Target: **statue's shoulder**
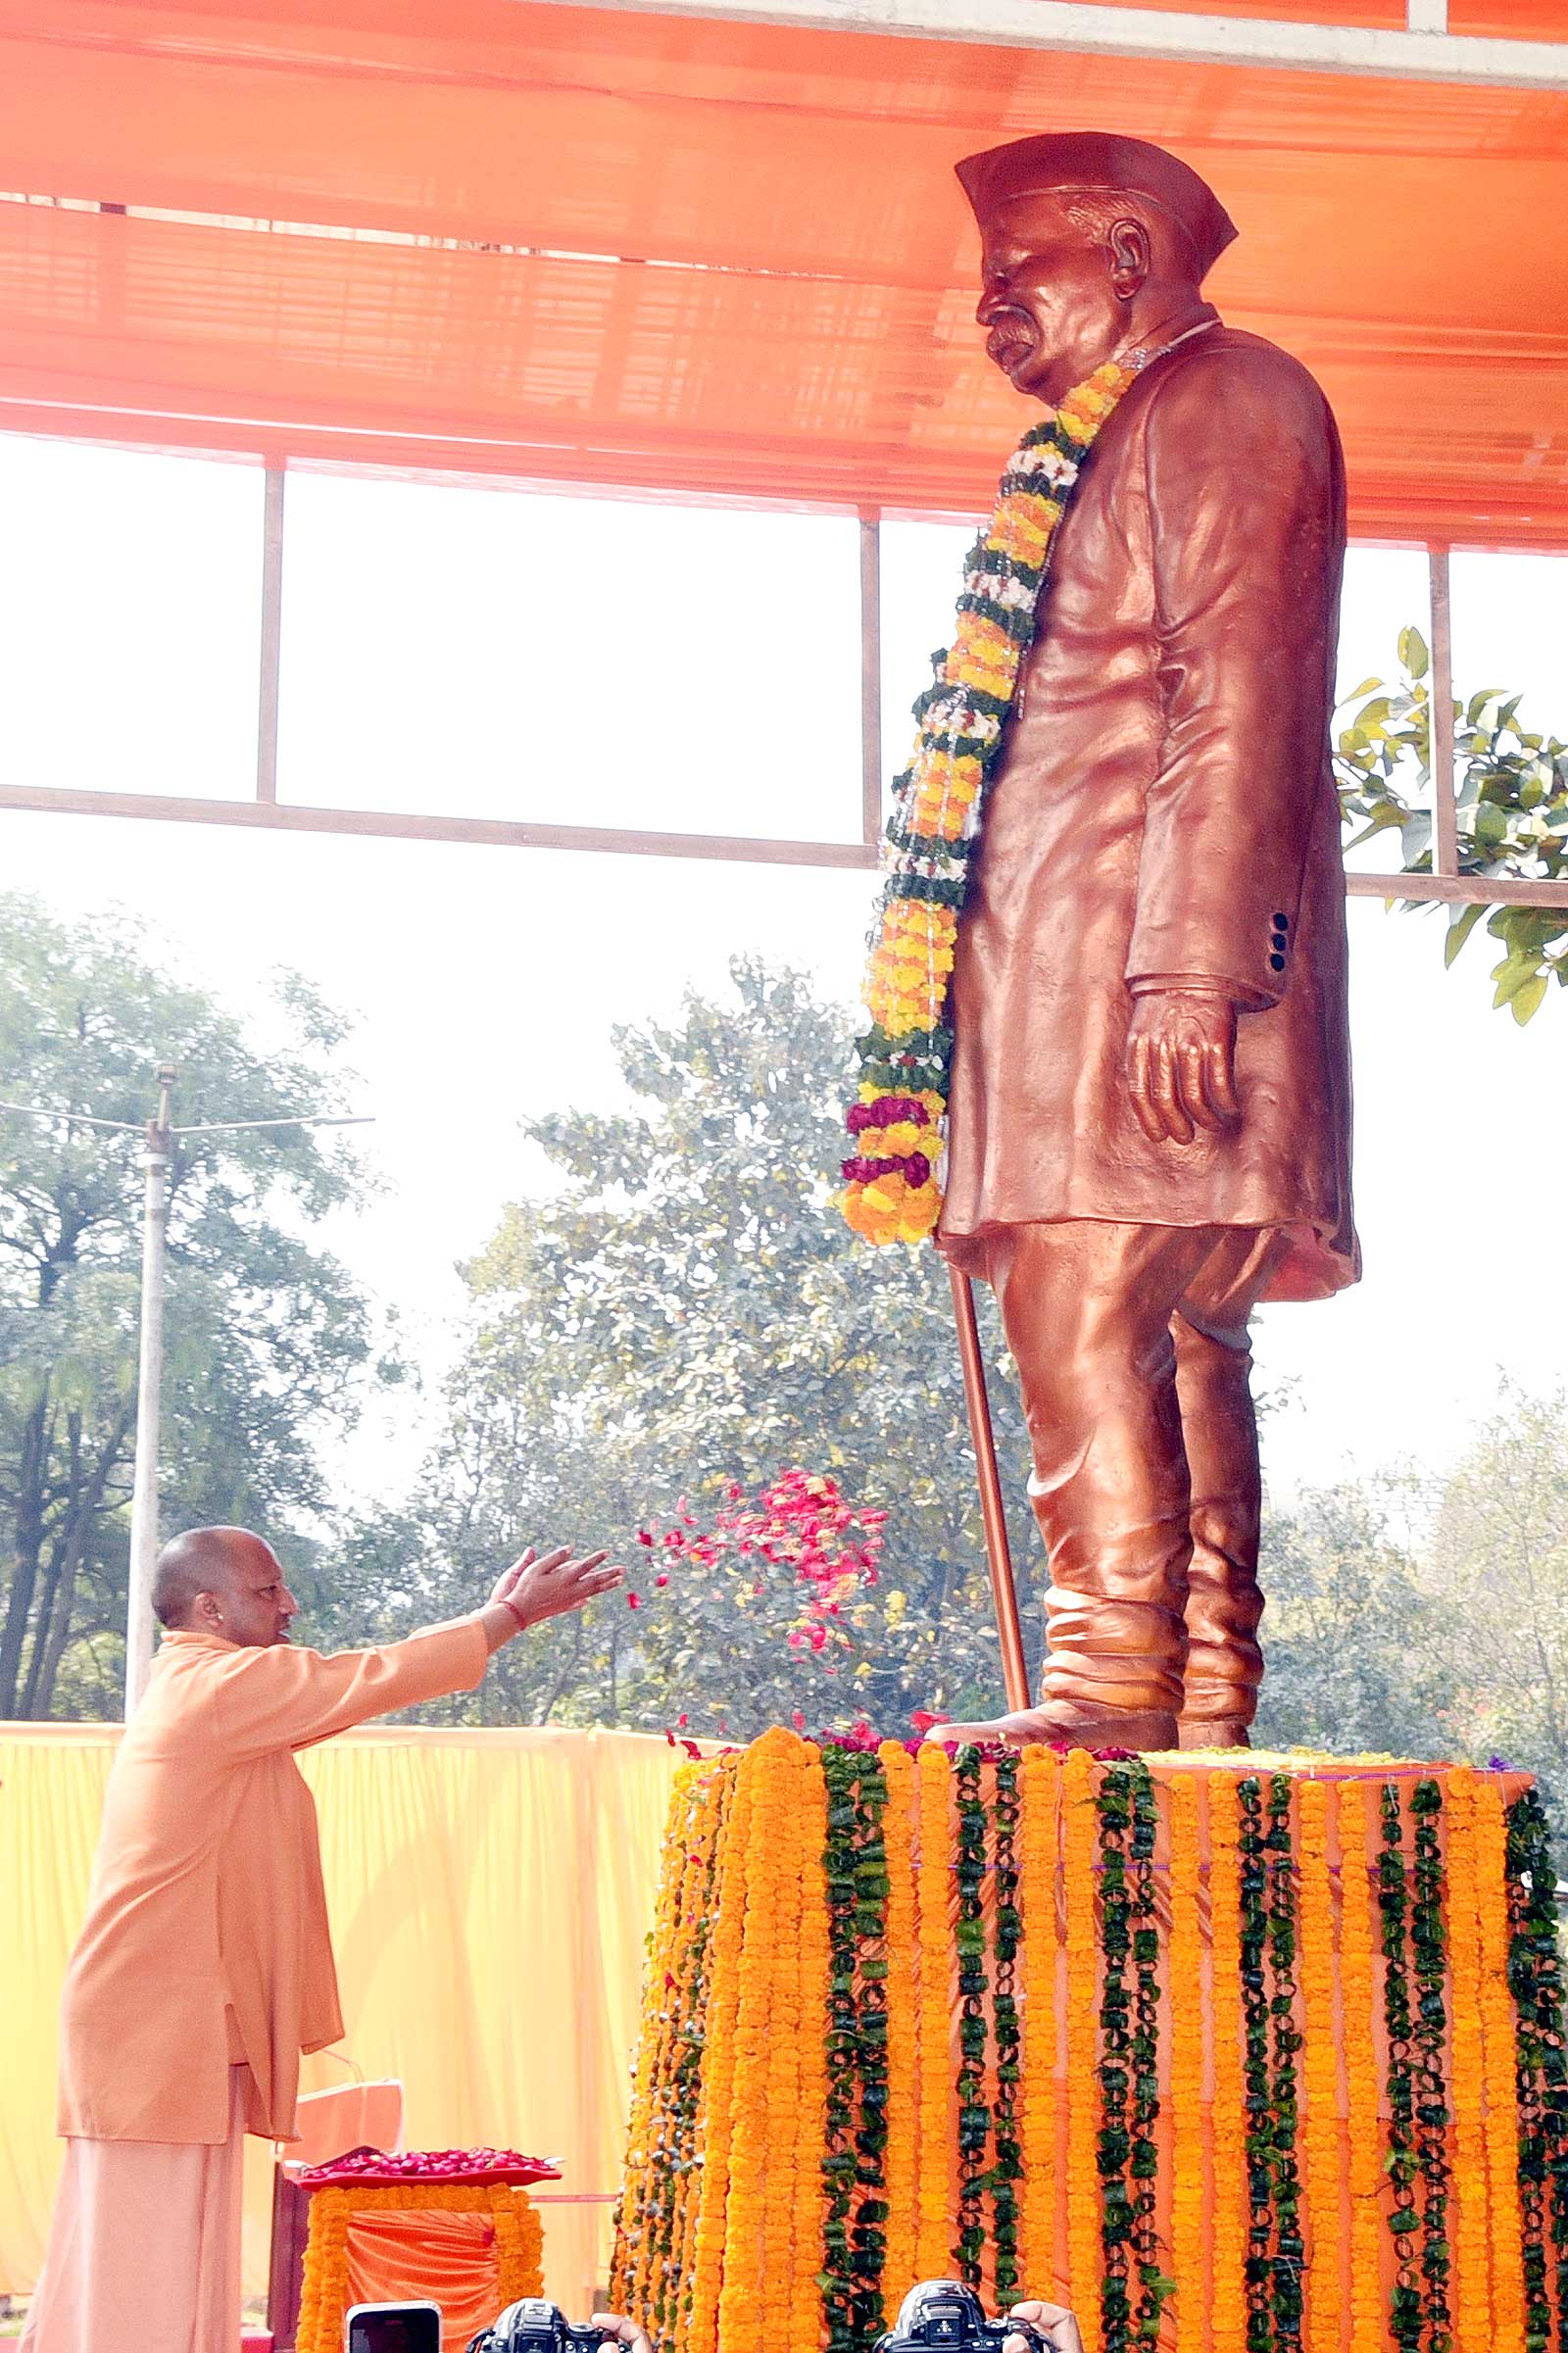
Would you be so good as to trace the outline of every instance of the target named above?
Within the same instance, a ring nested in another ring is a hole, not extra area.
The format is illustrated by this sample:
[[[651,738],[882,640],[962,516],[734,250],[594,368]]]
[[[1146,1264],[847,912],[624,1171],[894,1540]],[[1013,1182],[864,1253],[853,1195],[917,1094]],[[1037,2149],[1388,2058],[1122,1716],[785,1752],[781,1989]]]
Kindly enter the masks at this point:
[[[1205,417],[1219,434],[1235,429],[1248,416],[1261,423],[1268,417],[1311,437],[1334,438],[1334,422],[1325,394],[1308,368],[1292,354],[1263,337],[1221,323],[1169,353],[1148,370],[1148,413],[1152,430],[1180,423],[1185,428]]]

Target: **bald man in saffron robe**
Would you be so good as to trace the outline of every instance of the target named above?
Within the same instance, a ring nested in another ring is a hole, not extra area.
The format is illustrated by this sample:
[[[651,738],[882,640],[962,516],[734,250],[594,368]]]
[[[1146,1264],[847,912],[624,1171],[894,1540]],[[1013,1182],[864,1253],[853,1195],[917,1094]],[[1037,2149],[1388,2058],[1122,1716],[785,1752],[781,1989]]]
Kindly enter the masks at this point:
[[[126,1731],[110,1776],[85,1923],[70,1963],[63,1999],[59,2124],[69,2147],[41,2276],[22,2342],[27,2353],[74,2353],[123,2344],[140,2353],[228,2353],[239,2344],[239,2206],[243,2134],[292,2139],[300,2057],[343,2034],[312,1797],[294,1760],[297,1751],[378,1715],[478,1686],[490,1656],[526,1627],[576,1609],[620,1582],[602,1554],[524,1553],[474,1613],[381,1647],[325,1656],[287,1640],[297,1605],[271,1547],[250,1532],[217,1527],[175,1538],[159,1559],[153,1603],[165,1631],[146,1691]]]
[[[939,1247],[993,1287],[1021,1382],[1033,1458],[1030,1491],[1051,1567],[1043,1704],[1025,1715],[941,1732],[1143,1749],[1245,1743],[1260,1681],[1259,1452],[1250,1388],[1249,1316],[1261,1300],[1324,1299],[1358,1275],[1350,1195],[1345,888],[1329,737],[1346,517],[1341,451],[1324,395],[1296,359],[1226,324],[1200,292],[1205,273],[1236,231],[1210,188],[1179,159],[1134,138],[1077,133],[1017,140],[957,167],[983,240],[980,321],[991,358],[1021,393],[1052,406],[1111,359],[1138,372],[1094,445],[1058,531],[990,793],[953,974],[949,1156]]]

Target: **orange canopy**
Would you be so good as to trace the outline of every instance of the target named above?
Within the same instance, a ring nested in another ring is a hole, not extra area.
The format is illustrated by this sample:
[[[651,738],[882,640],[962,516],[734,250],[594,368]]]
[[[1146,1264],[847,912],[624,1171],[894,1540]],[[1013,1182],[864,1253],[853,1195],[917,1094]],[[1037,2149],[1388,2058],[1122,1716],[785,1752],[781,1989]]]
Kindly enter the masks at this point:
[[[12,197],[0,201],[0,425],[264,456],[913,511],[977,511],[1026,412],[983,359],[972,320],[974,234],[950,168],[988,140],[1042,127],[1111,126],[1167,143],[1211,180],[1243,232],[1209,282],[1225,315],[1283,342],[1319,373],[1342,419],[1359,534],[1568,548],[1568,92],[1050,52],[494,0],[262,0],[175,9],[122,0],[13,0],[0,40],[0,129]],[[1452,26],[1550,38],[1568,34],[1568,0],[1454,0]],[[1402,24],[1385,0],[1341,0],[1341,23]],[[1324,18],[1315,0],[1280,0],[1266,14]]]

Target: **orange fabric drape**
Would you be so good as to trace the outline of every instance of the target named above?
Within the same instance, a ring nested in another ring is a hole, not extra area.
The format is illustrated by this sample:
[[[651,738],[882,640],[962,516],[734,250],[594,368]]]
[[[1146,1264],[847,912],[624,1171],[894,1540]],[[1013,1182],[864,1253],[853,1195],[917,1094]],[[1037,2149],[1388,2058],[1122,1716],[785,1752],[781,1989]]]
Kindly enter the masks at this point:
[[[398,2302],[416,2297],[432,2300],[441,2307],[443,2353],[461,2353],[475,2333],[495,2321],[499,2304],[494,2227],[486,2214],[415,2212],[359,2215],[350,2223],[346,2238],[349,2303]]]
[[[264,456],[275,463],[352,463],[702,494],[968,513],[983,507],[1024,412],[982,357],[972,322],[974,237],[950,166],[973,146],[1029,129],[1104,124],[1166,142],[1212,180],[1243,229],[1210,283],[1225,313],[1295,350],[1323,378],[1346,431],[1354,530],[1480,545],[1568,547],[1568,95],[1057,54],[483,0],[344,0],[172,8],[99,0],[16,0],[0,39],[0,121],[14,198],[0,201],[0,425]],[[1568,38],[1568,0],[1454,0],[1480,12],[1468,26]],[[1394,0],[1245,0],[1262,12],[1399,23]]]

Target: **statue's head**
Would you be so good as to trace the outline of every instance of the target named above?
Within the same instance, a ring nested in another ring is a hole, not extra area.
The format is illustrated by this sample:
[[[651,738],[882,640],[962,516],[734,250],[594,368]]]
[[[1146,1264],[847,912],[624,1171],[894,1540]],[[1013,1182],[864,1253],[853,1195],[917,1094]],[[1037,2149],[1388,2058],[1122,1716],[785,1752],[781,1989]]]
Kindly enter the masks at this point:
[[[1024,138],[965,159],[956,170],[977,219],[982,240],[982,292],[976,316],[987,332],[987,352],[1019,390],[1052,404],[1146,331],[1195,301],[1208,269],[1237,233],[1222,205],[1197,173],[1175,157],[1144,140],[1085,131]]]

